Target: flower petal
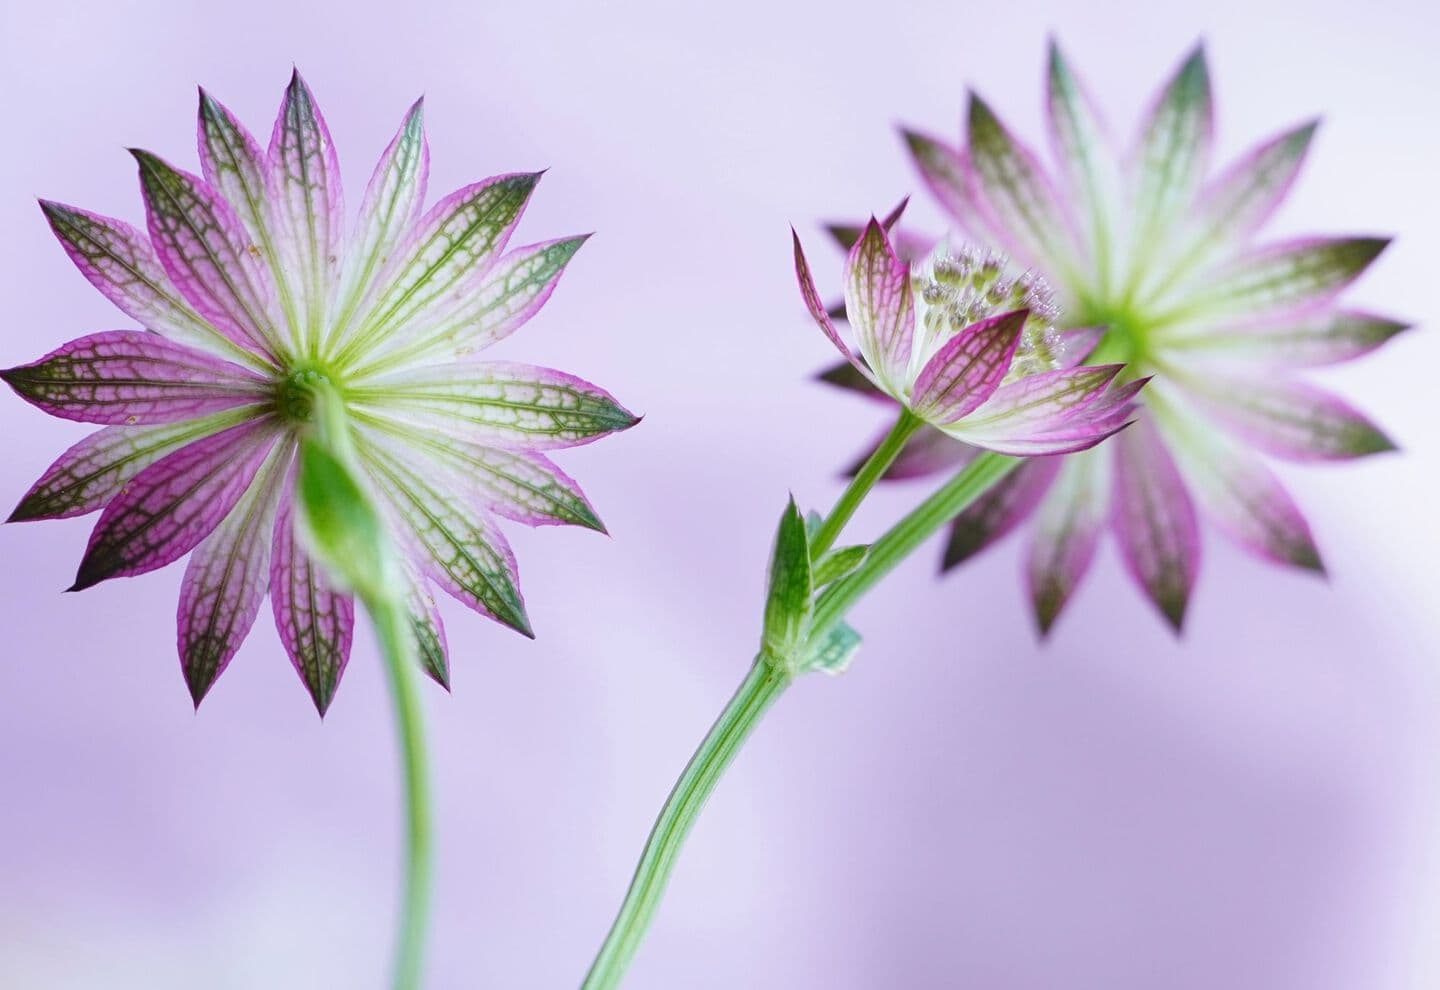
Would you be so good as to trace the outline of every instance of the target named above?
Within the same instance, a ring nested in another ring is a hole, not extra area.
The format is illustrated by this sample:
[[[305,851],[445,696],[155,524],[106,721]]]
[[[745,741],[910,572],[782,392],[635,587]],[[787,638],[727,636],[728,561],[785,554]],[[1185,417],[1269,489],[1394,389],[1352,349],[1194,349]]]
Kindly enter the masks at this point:
[[[942,572],[948,571],[1001,539],[1032,513],[1054,480],[1062,464],[1062,457],[1040,457],[1030,459],[1008,474],[956,517],[952,523],[941,565]]]
[[[1102,396],[1124,365],[1100,365],[1063,369],[1032,375],[1002,387],[962,422],[950,425],[947,433],[984,447],[982,440],[1019,439],[1049,432],[1069,422]]]
[[[449,318],[464,305],[473,284],[483,277],[503,251],[539,179],[539,172],[496,176],[464,188],[443,199],[421,218],[395,249],[393,258],[380,277],[387,287],[342,350],[340,361],[365,353],[378,340],[402,328],[412,336]]]
[[[1180,210],[1191,204],[1208,165],[1213,137],[1213,102],[1208,69],[1203,48],[1198,45],[1163,89],[1141,130],[1133,164],[1135,189],[1134,196],[1135,224],[1138,242],[1141,247]],[[1145,265],[1144,257],[1136,257],[1137,264]]]
[[[1212,319],[1224,314],[1256,315],[1317,306],[1332,298],[1357,278],[1389,244],[1386,238],[1356,237],[1352,238],[1307,238],[1264,247],[1234,260],[1219,270],[1196,275],[1196,291],[1175,309],[1156,318],[1156,324],[1177,324],[1187,320]]]
[[[1023,309],[986,319],[971,325],[949,339],[933,356],[918,375],[912,388],[912,409],[918,416],[938,425],[953,423],[967,416],[990,398],[1000,386],[1012,363],[1029,311]]]
[[[82,590],[112,577],[152,572],[184,555],[208,536],[240,500],[273,447],[279,431],[273,421],[259,418],[187,444],[150,465],[134,477],[106,507],[93,532],[71,590]]]
[[[364,377],[396,365],[434,358],[462,356],[488,347],[516,331],[538,312],[551,295],[570,260],[591,235],[583,235],[520,247],[502,257],[468,293],[466,305],[443,323],[414,338],[397,339],[397,350],[388,352],[383,346],[376,353],[381,356],[356,371],[357,377]]]
[[[69,448],[49,467],[24,496],[7,521],[13,522],[74,517],[100,509],[148,466],[179,447],[237,424],[249,415],[247,411],[223,413],[201,419],[144,427],[107,427],[91,434]]]
[[[265,156],[252,134],[228,109],[202,88],[199,93],[197,139],[202,177],[232,207],[253,242],[260,246],[272,268],[279,269],[280,261],[276,254],[270,216],[271,189]]]
[[[271,534],[282,482],[288,470],[289,450],[282,456],[276,451],[214,531],[199,544],[189,561],[181,585],[177,618],[177,640],[182,668],[193,702],[197,707],[216,679],[220,676],[252,627],[270,582]]]
[[[881,224],[872,217],[864,233],[850,253],[846,263],[845,296],[847,318],[855,332],[860,350],[869,366],[890,391],[902,394],[911,356],[915,318],[908,267],[895,253]]]
[[[902,134],[913,161],[923,181],[953,222],[969,235],[986,243],[997,239],[976,194],[971,162],[964,151],[934,137],[909,129],[903,129]]]
[[[391,421],[411,420],[414,424],[438,424],[476,442],[517,449],[547,449],[580,445],[632,426],[639,421],[606,391],[566,373],[530,365],[498,362],[470,362],[423,367],[400,372],[353,387],[350,394],[355,406]]]
[[[319,342],[326,327],[331,291],[339,275],[343,232],[343,189],[336,150],[323,117],[309,88],[296,69],[285,92],[266,155],[282,268],[275,275],[287,282],[295,297],[300,334],[297,345],[303,351]]]
[[[1302,461],[1348,459],[1397,449],[1388,436],[1359,411],[1340,398],[1313,385],[1282,378],[1244,378],[1215,376],[1189,376],[1172,378],[1218,420],[1257,447],[1276,456]]]
[[[432,463],[421,463],[400,446],[372,432],[366,432],[361,454],[373,477],[407,527],[422,574],[469,607],[533,638],[519,586],[515,561],[507,541],[475,498],[469,496],[466,483]]]
[[[1197,205],[1200,221],[1199,238],[1202,242],[1240,244],[1262,226],[1284,199],[1298,174],[1319,123],[1311,121],[1270,139],[1253,149],[1211,182],[1201,191]]]
[[[971,93],[967,128],[969,152],[974,176],[993,229],[1000,235],[999,243],[1026,265],[1049,268],[1074,256],[1074,226],[1058,194],[1035,153],[1012,136],[981,97]]]
[[[1115,234],[1111,221],[1118,165],[1097,111],[1058,45],[1052,40],[1049,50],[1047,82],[1047,117],[1051,142],[1071,196],[1084,207],[1077,211],[1087,228],[1088,239],[1097,260],[1097,276],[1102,290],[1108,290],[1109,270]]]
[[[335,333],[342,338],[353,315],[376,285],[376,277],[421,213],[429,176],[430,152],[424,129],[423,98],[412,105],[398,131],[382,155],[371,177],[361,205],[356,231],[345,260]]]
[[[50,225],[68,255],[86,278],[121,310],[148,329],[178,340],[256,361],[248,350],[241,350],[209,324],[182,299],[161,264],[147,236],[124,222],[43,199],[40,205]]]
[[[1127,568],[1178,633],[1180,629],[1198,568],[1200,552],[1198,525],[1195,509],[1180,473],[1154,425],[1145,418],[1116,438],[1116,465],[1113,522]]]
[[[1065,456],[1059,472],[1038,510],[1033,539],[1027,559],[1026,572],[1032,606],[1041,636],[1047,634],[1092,562],[1101,527],[1106,517],[1109,494],[1109,449],[1103,449]]]
[[[132,150],[140,169],[151,238],[163,266],[187,301],[227,338],[240,347],[273,362],[282,351],[270,308],[275,293],[268,273],[253,256],[251,242],[233,208],[201,179],[174,168],[146,151]]]
[[[869,381],[870,373],[840,335],[821,299],[797,233],[792,226],[792,233],[795,268],[798,282],[808,310],[819,327],[849,362],[852,367]]]
[[[1201,507],[1236,544],[1261,558],[1323,573],[1324,568],[1307,521],[1275,476],[1258,460],[1237,445],[1192,422],[1152,397],[1150,404],[1182,472]]]
[[[147,331],[108,331],[73,340],[31,364],[0,371],[0,377],[23,398],[52,415],[81,422],[134,425],[173,422],[268,399],[268,383],[239,366]]]
[[[1406,323],[1364,312],[1327,309],[1220,327],[1199,324],[1193,331],[1166,337],[1164,343],[1168,353],[1183,351],[1184,355],[1280,369],[1314,367],[1342,363],[1362,356],[1376,349],[1411,326]]]
[[[856,393],[891,407],[895,406],[895,400],[877,387],[868,375],[849,362],[839,362],[815,376],[818,381]]]
[[[541,454],[531,451],[513,451],[481,444],[450,434],[433,431],[407,431],[378,420],[374,425],[387,433],[389,441],[407,446],[416,454],[436,459],[449,471],[467,481],[486,509],[502,517],[531,526],[554,525],[576,525],[603,532],[605,528],[576,482]]]
[[[285,485],[274,527],[270,577],[271,603],[277,631],[291,661],[322,717],[327,711],[350,656],[354,625],[354,596],[335,591],[323,569],[314,562],[295,539],[293,479]]]
[[[410,624],[415,637],[418,654],[422,667],[430,677],[448,691],[450,687],[450,673],[447,641],[443,621],[428,581],[408,566],[403,569],[408,583],[405,598]]]

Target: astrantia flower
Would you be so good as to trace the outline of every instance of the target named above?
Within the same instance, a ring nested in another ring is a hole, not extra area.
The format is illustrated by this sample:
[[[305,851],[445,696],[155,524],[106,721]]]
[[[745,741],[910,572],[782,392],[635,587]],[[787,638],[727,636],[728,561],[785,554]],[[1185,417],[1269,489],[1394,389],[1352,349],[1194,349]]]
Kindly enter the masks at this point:
[[[1125,380],[1151,375],[1140,421],[1110,444],[1070,458],[1030,460],[956,521],[944,563],[950,567],[1001,537],[1029,515],[1037,517],[1027,563],[1030,593],[1040,628],[1047,631],[1090,565],[1101,529],[1114,531],[1130,573],[1175,627],[1180,628],[1199,565],[1198,504],[1223,532],[1265,559],[1319,571],[1321,560],[1305,518],[1256,452],[1302,461],[1352,458],[1394,448],[1386,435],[1346,402],[1298,378],[1298,370],[1358,358],[1406,328],[1393,320],[1336,306],[1336,296],[1375,259],[1387,242],[1375,237],[1312,238],[1257,243],[1257,233],[1290,189],[1316,127],[1312,121],[1264,142],[1231,166],[1211,174],[1212,102],[1204,53],[1197,48],[1162,91],[1124,159],[1115,152],[1067,63],[1052,45],[1047,108],[1058,170],[1053,173],[1000,123],[983,99],[971,95],[965,148],[911,132],[905,138],[927,186],[965,235],[1043,273],[1054,288],[1062,327],[1107,327],[1094,358],[1126,362]],[[910,459],[921,470],[956,464],[972,453],[933,435],[915,439],[924,456]]]
[[[221,104],[200,93],[199,150],[203,179],[137,150],[149,235],[120,221],[47,201],[41,206],[70,257],[95,286],[145,330],[110,330],[74,341],[2,376],[18,394],[55,416],[104,425],[52,464],[12,513],[12,521],[74,516],[103,508],[78,571],[74,591],[113,577],[154,571],[193,550],[180,593],[178,645],[186,681],[197,704],[234,655],[269,592],[280,638],[321,713],[329,706],[350,652],[355,607],[297,541],[295,527],[296,445],[322,389],[343,403],[357,461],[403,558],[410,620],[430,675],[448,684],[446,641],[430,589],[441,588],[475,610],[530,635],[513,556],[495,520],[603,527],[578,486],[540,452],[587,442],[637,422],[607,392],[567,374],[528,365],[473,360],[471,354],[511,334],[541,308],[584,236],[506,249],[539,174],[506,174],[465,187],[423,211],[429,161],[419,102],[410,110],[370,179],[353,229],[344,231],[341,178],[330,134],[308,88],[296,73],[285,94],[267,152]]]
[[[845,266],[845,310],[859,347],[858,355],[844,342],[822,304],[797,235],[794,242],[796,268],[802,294],[813,317],[859,375],[943,434],[975,446],[1011,454],[1052,454],[1087,449],[1124,426],[1139,382],[1120,388],[1109,387],[1123,366],[1075,367],[1084,350],[1053,329],[1054,312],[1044,283],[1031,276],[1010,277],[1000,259],[942,245],[914,269],[897,255],[883,226],[873,217],[851,250]]]

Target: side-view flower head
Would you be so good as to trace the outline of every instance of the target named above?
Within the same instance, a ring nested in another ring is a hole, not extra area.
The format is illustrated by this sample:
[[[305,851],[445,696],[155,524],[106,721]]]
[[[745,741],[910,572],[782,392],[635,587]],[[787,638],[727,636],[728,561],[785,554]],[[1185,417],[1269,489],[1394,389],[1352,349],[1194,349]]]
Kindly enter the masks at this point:
[[[951,568],[1033,517],[1027,572],[1032,604],[1041,633],[1048,631],[1091,564],[1102,529],[1113,531],[1131,575],[1178,631],[1200,566],[1200,511],[1244,548],[1269,560],[1319,572],[1324,568],[1306,519],[1257,452],[1300,462],[1354,458],[1394,448],[1384,432],[1342,399],[1302,380],[1297,371],[1357,359],[1407,328],[1398,321],[1337,305],[1336,298],[1385,248],[1380,237],[1315,237],[1257,243],[1259,231],[1287,196],[1317,127],[1312,120],[1261,143],[1225,170],[1212,170],[1213,104],[1204,50],[1195,49],[1156,98],[1127,155],[1117,152],[1065,57],[1051,45],[1046,106],[1055,170],[1004,127],[985,101],[971,94],[963,147],[907,129],[904,139],[927,187],[963,235],[1043,274],[1053,288],[1060,328],[1102,327],[1106,332],[1089,360],[1122,362],[1129,377],[1149,377],[1137,423],[1109,444],[1070,457],[1030,459],[955,521],[943,565]],[[967,447],[931,431],[917,436],[896,469],[902,474],[950,468],[974,455]],[[843,367],[823,376],[838,385],[869,386]],[[909,231],[896,234],[911,252],[923,252],[931,242]],[[854,226],[831,229],[846,248],[862,236]],[[874,384],[903,402],[882,374]],[[956,440],[978,442],[956,430],[944,431]]]
[[[180,592],[178,646],[186,682],[197,705],[237,651],[268,592],[283,645],[322,715],[332,699],[350,653],[355,608],[296,537],[296,442],[323,400],[341,403],[358,465],[401,556],[410,624],[429,675],[448,685],[447,645],[431,589],[442,589],[479,612],[530,636],[514,558],[496,520],[603,528],[579,487],[543,454],[630,427],[637,419],[598,387],[557,370],[472,357],[517,330],[544,305],[584,235],[506,249],[540,174],[503,174],[465,187],[424,209],[429,155],[418,101],[379,160],[348,233],[336,150],[312,93],[296,73],[286,90],[267,150],[219,103],[201,91],[198,130],[201,176],[190,174],[145,151],[136,151],[148,229],[50,201],[40,204],[55,233],[84,276],[143,329],[105,331],[67,343],[36,362],[0,373],[15,392],[52,415],[104,426],[62,454],[23,498],[10,521],[61,518],[102,510],[72,589],[161,568],[193,550]]]
[[[846,358],[859,379],[893,399],[939,433],[973,446],[1016,455],[1058,454],[1090,448],[1126,425],[1140,381],[1113,386],[1124,365],[1079,366],[1097,336],[1089,330],[1061,334],[1053,325],[1056,313],[1044,280],[1030,274],[1010,275],[1001,257],[943,243],[913,267],[898,255],[883,225],[873,217],[853,246],[845,263],[845,313],[858,343],[858,354],[844,341],[821,301],[797,235],[794,240],[796,270],[802,294],[815,321]]]

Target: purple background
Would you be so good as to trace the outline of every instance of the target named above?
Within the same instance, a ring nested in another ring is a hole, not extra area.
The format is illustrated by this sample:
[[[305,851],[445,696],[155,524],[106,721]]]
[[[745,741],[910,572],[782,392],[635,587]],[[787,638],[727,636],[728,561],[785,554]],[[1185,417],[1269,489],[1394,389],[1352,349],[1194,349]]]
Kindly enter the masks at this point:
[[[429,690],[441,861],[432,969],[434,987],[575,985],[610,920],[656,808],[701,733],[741,676],[755,643],[762,563],[786,489],[823,508],[839,491],[833,469],[879,426],[870,408],[806,382],[831,352],[803,316],[791,275],[787,223],[807,234],[823,285],[839,272],[813,221],[885,209],[915,185],[892,124],[951,131],[973,82],[1020,131],[1038,140],[1044,37],[1056,30],[1117,123],[1126,123],[1197,36],[1209,40],[1225,156],[1306,115],[1328,114],[1313,159],[1276,232],[1396,232],[1400,240],[1351,298],[1424,324],[1435,316],[1440,245],[1437,24],[1429,4],[1215,2],[1181,16],[1161,5],[885,4],[601,4],[186,4],[7,0],[0,8],[0,76],[7,150],[0,158],[0,366],[29,360],[79,333],[128,324],[70,268],[30,198],[37,194],[140,220],[129,144],[193,165],[194,83],[203,83],[265,134],[293,59],[317,91],[339,144],[353,201],[409,100],[427,93],[437,194],[489,173],[550,166],[521,236],[598,229],[547,310],[503,351],[594,378],[648,417],[633,433],[562,457],[607,518],[614,540],[575,530],[515,533],[538,642],[449,607],[455,695]],[[632,987],[1403,988],[1440,982],[1440,768],[1437,764],[1436,336],[1418,331],[1371,360],[1328,376],[1391,428],[1407,453],[1345,467],[1283,468],[1315,524],[1334,577],[1327,583],[1266,568],[1211,538],[1187,636],[1177,645],[1124,579],[1110,546],[1049,647],[1037,648],[1022,603],[1015,541],[940,584],[928,549],[856,611],[867,646],[845,678],[803,680],[760,729],[700,822],[633,976]],[[330,717],[319,724],[265,617],[197,717],[191,713],[172,646],[178,568],[65,596],[90,520],[0,530],[0,807],[0,985],[7,987],[379,987],[387,956],[399,840],[391,727],[374,649],[364,636]],[[0,398],[0,497],[12,501],[81,429]],[[874,533],[921,495],[906,487],[867,504],[855,532]]]

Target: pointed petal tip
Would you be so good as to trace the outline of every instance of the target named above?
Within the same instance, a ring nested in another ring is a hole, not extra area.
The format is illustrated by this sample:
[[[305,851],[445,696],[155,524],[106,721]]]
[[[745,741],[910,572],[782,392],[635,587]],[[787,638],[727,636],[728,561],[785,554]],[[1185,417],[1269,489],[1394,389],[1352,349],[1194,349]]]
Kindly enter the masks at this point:
[[[1173,598],[1163,602],[1157,602],[1159,609],[1174,633],[1177,638],[1183,635],[1188,598]]]

